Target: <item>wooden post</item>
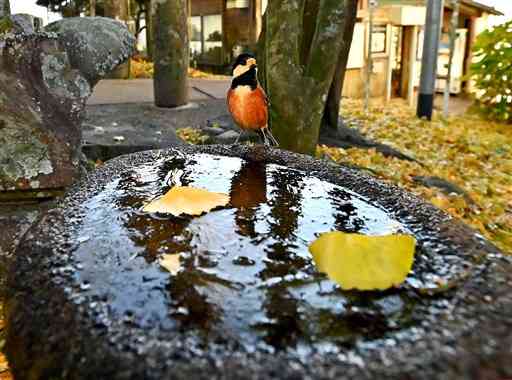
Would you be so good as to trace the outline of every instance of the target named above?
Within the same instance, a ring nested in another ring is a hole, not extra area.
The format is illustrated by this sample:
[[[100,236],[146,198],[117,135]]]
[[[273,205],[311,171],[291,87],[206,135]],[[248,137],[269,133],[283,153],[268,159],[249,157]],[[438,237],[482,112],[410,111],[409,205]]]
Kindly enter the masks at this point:
[[[89,12],[91,17],[95,17],[96,15],[96,0],[90,0],[90,10]]]
[[[10,14],[10,5],[9,0],[0,0],[0,18],[2,17],[9,16]]]
[[[365,97],[364,108],[366,113],[369,114],[369,108],[371,88],[371,77],[373,70],[372,52],[373,32],[373,12],[374,8],[371,2],[368,7],[368,35],[367,58],[366,67],[365,90]]]
[[[154,42],[153,35],[153,6],[151,0],[144,0],[144,7],[146,11],[145,14],[145,20],[146,30],[145,28],[146,36],[146,51],[148,59],[152,61],[153,59]]]
[[[262,29],[262,4],[261,0],[251,0],[252,8],[252,12],[251,14],[252,18],[252,22],[251,41],[256,46],[260,34]]]
[[[183,105],[188,102],[188,85],[189,49],[188,24],[188,9],[187,0],[160,0],[155,3],[154,25],[154,40],[155,44],[154,55],[154,86],[155,104],[160,107],[175,107]]]
[[[390,102],[392,95],[392,82],[393,64],[395,57],[394,32],[393,26],[389,24],[385,27],[387,28],[388,42],[387,50],[388,52],[387,70],[386,85],[386,96],[385,98],[386,102]]]
[[[129,18],[128,0],[104,0],[104,13],[105,17],[109,17],[123,22],[128,26],[127,22]],[[109,78],[116,79],[125,79],[129,78],[130,74],[130,59],[116,67],[109,76]]]
[[[409,69],[408,71],[409,75],[408,82],[407,99],[410,106],[414,106],[414,84],[416,76],[416,56],[418,45],[418,26],[413,26],[412,29],[411,47],[409,53]]]
[[[451,89],[451,72],[452,66],[455,47],[455,43],[457,36],[457,30],[459,14],[459,0],[452,0],[453,9],[452,10],[452,16],[450,30],[449,53],[449,60],[447,70],[448,70],[446,79],[445,84],[443,104],[443,116],[447,119],[449,112],[449,101]]]
[[[229,44],[228,43],[227,28],[228,22],[226,15],[226,1],[222,1],[222,11],[221,15],[222,27],[222,58],[224,63],[232,64],[231,63],[232,57],[231,48]]]
[[[467,46],[470,47],[466,61],[465,70],[465,74],[468,74],[470,72],[470,68],[473,60],[473,55],[471,47],[475,45],[474,44],[476,39],[476,25],[477,19],[474,15],[470,19],[470,24],[468,32],[468,39]],[[473,79],[468,79],[466,83],[465,89],[466,93],[473,93],[474,83]]]

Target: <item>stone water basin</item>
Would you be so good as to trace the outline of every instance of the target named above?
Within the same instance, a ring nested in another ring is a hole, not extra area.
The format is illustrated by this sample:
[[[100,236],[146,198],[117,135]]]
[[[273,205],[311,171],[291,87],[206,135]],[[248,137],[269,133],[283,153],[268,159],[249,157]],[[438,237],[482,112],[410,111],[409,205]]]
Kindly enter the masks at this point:
[[[71,378],[120,379],[182,377],[204,378],[359,377],[403,378],[421,370],[413,379],[476,373],[483,369],[501,374],[512,369],[496,357],[510,352],[511,335],[496,331],[511,325],[511,262],[478,234],[403,191],[377,181],[357,171],[281,151],[259,147],[215,146],[145,152],[114,159],[75,187],[55,210],[50,211],[20,246],[10,275],[7,307],[8,323],[7,349],[15,376],[22,378]],[[321,233],[336,230],[376,235],[402,232],[416,235],[418,247],[412,272],[401,287],[383,292],[345,292],[316,270],[307,245]],[[191,186],[231,195],[229,204],[197,217],[177,217],[141,212],[143,205],[176,185]],[[161,255],[180,253],[180,271],[172,276],[157,263]],[[474,364],[487,356],[492,358],[490,366]]]

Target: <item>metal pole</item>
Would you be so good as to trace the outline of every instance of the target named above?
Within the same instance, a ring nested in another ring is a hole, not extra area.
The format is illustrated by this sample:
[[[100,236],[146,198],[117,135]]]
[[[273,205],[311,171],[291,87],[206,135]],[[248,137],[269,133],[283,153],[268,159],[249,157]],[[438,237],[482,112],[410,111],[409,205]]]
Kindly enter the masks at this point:
[[[431,121],[433,107],[437,67],[440,34],[442,22],[443,4],[443,0],[428,0],[425,27],[420,86],[417,110],[417,116],[420,118],[425,117]]]
[[[369,106],[371,87],[371,76],[373,69],[372,55],[373,27],[373,13],[375,1],[369,0],[369,9],[368,34],[369,32],[368,39],[368,46],[367,59],[366,72],[365,95],[365,99],[364,108],[366,113],[369,114]]]
[[[450,37],[449,56],[449,60],[447,68],[447,74],[444,92],[443,111],[443,116],[447,119],[449,112],[449,102],[451,86],[451,81],[452,77],[451,75],[454,53],[455,47],[455,43],[457,36],[457,30],[459,14],[459,0],[452,0],[452,4],[453,10],[450,29]]]

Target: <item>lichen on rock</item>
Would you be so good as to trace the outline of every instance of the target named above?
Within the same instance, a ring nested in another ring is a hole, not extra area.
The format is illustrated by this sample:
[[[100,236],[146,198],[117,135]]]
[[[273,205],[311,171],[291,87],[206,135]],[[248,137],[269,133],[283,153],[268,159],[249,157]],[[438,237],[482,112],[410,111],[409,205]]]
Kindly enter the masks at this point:
[[[33,32],[33,20],[22,15],[0,18],[0,111],[0,191],[7,191],[1,199],[21,197],[19,190],[37,190],[34,194],[43,196],[52,190],[65,188],[71,184],[81,171],[80,165],[82,133],[81,128],[87,98],[91,95],[94,84],[130,56],[134,50],[134,39],[124,25],[114,20],[103,18],[71,18],[51,24],[46,32]]]

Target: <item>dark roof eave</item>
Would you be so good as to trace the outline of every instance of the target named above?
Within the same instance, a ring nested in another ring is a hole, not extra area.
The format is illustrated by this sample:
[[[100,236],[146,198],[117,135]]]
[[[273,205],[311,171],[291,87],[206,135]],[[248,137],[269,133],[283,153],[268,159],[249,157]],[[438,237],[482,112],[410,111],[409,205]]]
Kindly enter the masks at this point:
[[[494,15],[498,16],[502,16],[505,14],[500,11],[494,8],[478,2],[473,0],[462,0],[461,2],[464,4],[474,7],[491,14]]]

